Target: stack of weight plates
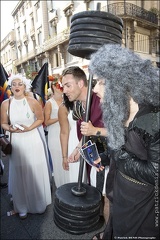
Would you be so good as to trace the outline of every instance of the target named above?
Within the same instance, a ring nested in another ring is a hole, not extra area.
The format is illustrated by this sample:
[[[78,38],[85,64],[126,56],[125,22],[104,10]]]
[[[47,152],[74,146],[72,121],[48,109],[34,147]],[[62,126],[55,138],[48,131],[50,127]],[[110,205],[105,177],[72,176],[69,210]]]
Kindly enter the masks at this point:
[[[76,56],[83,58],[90,59],[90,55],[94,52],[98,50],[102,45],[109,43],[121,44],[122,38],[122,33],[123,23],[122,19],[112,14],[107,12],[97,11],[83,11],[85,12],[80,12],[74,15],[73,16],[71,20],[71,24],[69,41],[68,52],[73,55]]]
[[[99,191],[94,187],[84,184],[81,185],[86,189],[86,193],[85,194],[81,196],[77,196],[73,194],[71,190],[73,187],[79,185],[76,183],[71,183],[63,185],[57,189],[55,194],[54,215],[54,219],[55,223],[58,227],[64,231],[69,233],[78,235],[93,231],[102,227],[104,223],[104,218],[100,216],[100,211],[101,195]]]

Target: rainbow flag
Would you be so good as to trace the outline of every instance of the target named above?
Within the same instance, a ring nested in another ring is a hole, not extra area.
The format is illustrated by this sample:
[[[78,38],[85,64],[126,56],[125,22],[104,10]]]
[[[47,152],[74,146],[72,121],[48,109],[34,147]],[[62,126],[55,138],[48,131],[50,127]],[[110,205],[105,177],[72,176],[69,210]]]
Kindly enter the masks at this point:
[[[8,77],[9,77],[4,68],[2,64],[0,62],[0,104],[6,99],[8,99],[11,95],[11,93],[10,89],[8,85]]]

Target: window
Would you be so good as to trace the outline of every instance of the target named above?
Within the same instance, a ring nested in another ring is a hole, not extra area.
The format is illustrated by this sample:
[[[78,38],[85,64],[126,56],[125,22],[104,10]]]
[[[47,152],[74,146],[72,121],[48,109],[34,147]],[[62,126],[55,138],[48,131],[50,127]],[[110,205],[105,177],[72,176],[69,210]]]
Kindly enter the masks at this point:
[[[6,51],[6,64],[8,61],[8,55]]]
[[[18,24],[18,14],[16,14],[15,19]]]
[[[26,21],[24,21],[24,32],[26,35]]]
[[[57,34],[57,26],[53,26],[53,36],[56,36]]]
[[[35,26],[34,25],[33,13],[29,16],[31,16],[31,28]]]
[[[73,61],[73,55],[71,55],[67,50],[66,57],[66,62],[68,63]]]
[[[38,20],[40,16],[40,1],[39,1],[35,4],[36,14],[36,20],[38,23]]]
[[[34,69],[37,73],[38,71],[38,63],[36,61],[34,64]]]
[[[25,13],[24,10],[24,5],[22,8],[22,15],[23,17]]]
[[[68,16],[67,17],[67,27],[70,27],[71,23],[71,19],[72,15]]]
[[[90,4],[91,0],[84,0],[84,3],[86,3],[86,10],[89,10],[90,8]]]
[[[149,54],[149,37],[148,35],[144,35],[139,33],[135,33],[134,44],[134,49],[135,51]]]
[[[28,3],[29,7],[33,6],[32,5],[32,1],[29,0]]]
[[[55,68],[59,66],[59,60],[58,53],[54,52],[53,55],[53,67]]]
[[[74,6],[73,2],[71,3],[63,10],[66,18],[67,20],[67,27],[70,27],[71,19],[74,8]]]
[[[38,44],[41,45],[42,45],[42,34],[41,29],[39,29],[38,34]]]
[[[18,39],[20,39],[20,27],[17,28],[18,35]]]
[[[57,18],[54,18],[51,22],[50,20],[50,25],[52,29],[51,32],[52,30],[51,35],[55,36],[56,34],[57,36]]]
[[[25,45],[26,50],[26,54],[28,54],[28,45]]]
[[[3,64],[5,64],[5,54],[3,54]]]
[[[29,62],[29,71],[32,72],[38,72],[38,63],[36,61],[32,60]]]
[[[8,54],[9,60],[11,60],[11,53],[9,49]]]
[[[36,41],[34,40],[32,41],[33,45],[33,49],[37,48],[36,47]]]

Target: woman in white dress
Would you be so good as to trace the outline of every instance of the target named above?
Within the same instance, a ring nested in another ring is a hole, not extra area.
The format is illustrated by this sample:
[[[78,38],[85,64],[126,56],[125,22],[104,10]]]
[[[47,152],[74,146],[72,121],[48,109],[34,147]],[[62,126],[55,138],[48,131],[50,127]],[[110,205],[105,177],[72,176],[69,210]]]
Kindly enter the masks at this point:
[[[60,127],[58,117],[58,110],[60,106],[62,103],[62,89],[60,84],[57,79],[57,81],[53,81],[51,84],[51,89],[53,93],[52,97],[46,102],[44,109],[45,125],[47,126],[48,134],[48,147],[50,151],[52,160],[53,168],[53,173],[55,185],[57,188],[66,183],[67,174],[64,170],[62,164],[63,161],[60,140]]]
[[[9,101],[8,99],[2,102],[1,109],[1,120],[2,128],[7,131],[11,133],[12,152],[9,158],[9,194],[11,194],[13,199],[14,212],[19,213],[19,217],[23,219],[27,217],[27,213],[37,213],[42,214],[46,209],[47,205],[51,204],[51,194],[48,170],[46,160],[46,156],[44,146],[41,137],[39,133],[38,128],[43,123],[44,119],[42,109],[37,101],[31,97],[25,95],[26,88],[30,85],[30,81],[24,77],[19,74],[10,77],[8,83],[11,87],[11,89],[13,96],[10,101],[10,107],[9,116],[11,124],[8,124],[8,111]],[[22,127],[19,128],[14,125],[18,124]]]
[[[77,135],[77,124],[75,120],[73,120],[72,113],[73,106],[73,102],[70,102],[65,94],[63,96],[64,98],[63,105],[60,106],[58,113],[58,117],[60,125],[60,138],[62,151],[63,159],[63,167],[67,172],[68,170],[68,176],[67,183],[74,182],[78,182],[79,168],[80,163],[79,161],[71,163],[70,163],[67,161],[68,157],[72,152],[78,144],[79,142]],[[83,176],[83,181],[86,182],[86,170],[84,165]]]

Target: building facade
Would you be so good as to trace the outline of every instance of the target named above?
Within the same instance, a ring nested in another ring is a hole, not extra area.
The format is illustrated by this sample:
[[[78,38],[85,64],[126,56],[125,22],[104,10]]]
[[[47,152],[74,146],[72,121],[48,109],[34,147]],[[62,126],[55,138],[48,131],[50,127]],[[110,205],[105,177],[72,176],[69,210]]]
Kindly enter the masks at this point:
[[[78,65],[83,68],[86,73],[88,73],[88,60],[77,57],[72,55],[67,51],[69,40],[71,17],[76,13],[89,10],[97,10],[97,4],[100,3],[101,8],[100,10],[112,13],[122,18],[124,23],[122,44],[123,46],[131,49],[141,55],[141,57],[149,59],[156,65],[159,48],[159,24],[158,20],[159,6],[158,1],[149,1],[141,0],[129,1],[125,0],[121,1],[95,1],[91,0],[75,1],[56,1],[52,0],[44,1],[26,1],[20,0],[12,12],[12,14],[14,21],[14,30],[7,35],[6,38],[1,41],[1,62],[9,74],[19,72],[26,74],[29,78],[34,78],[34,74],[37,73],[45,62],[49,62],[49,75],[60,74],[65,67],[72,65]]]

